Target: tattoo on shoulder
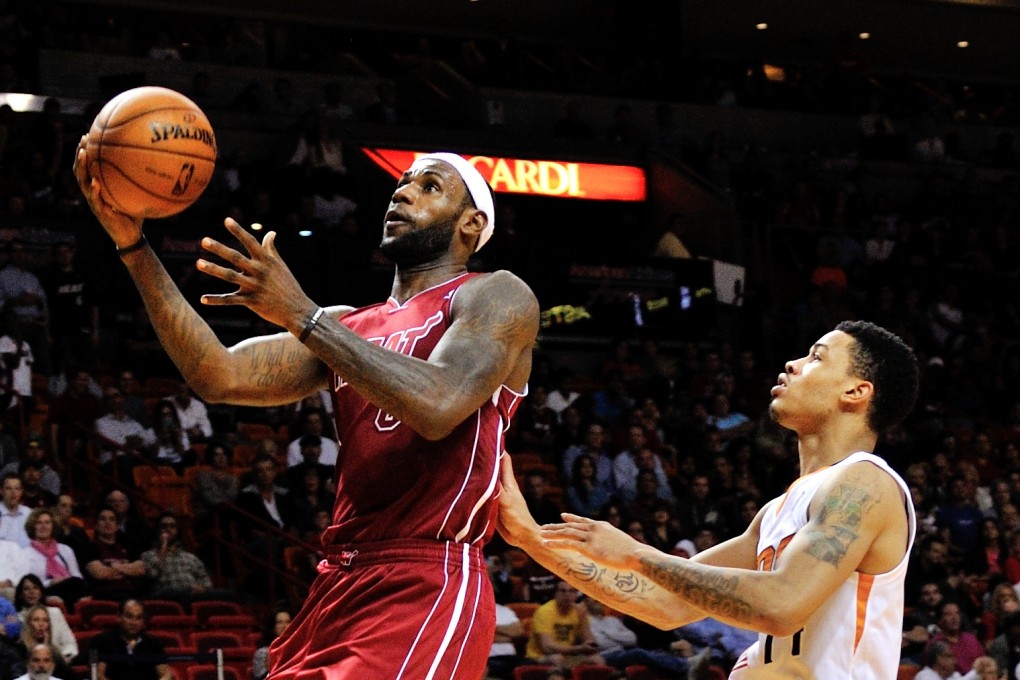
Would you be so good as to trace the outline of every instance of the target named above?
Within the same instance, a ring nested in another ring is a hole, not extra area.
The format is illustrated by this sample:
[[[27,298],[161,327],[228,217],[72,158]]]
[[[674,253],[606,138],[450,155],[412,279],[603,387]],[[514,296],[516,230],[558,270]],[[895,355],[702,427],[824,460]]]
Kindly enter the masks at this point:
[[[676,594],[695,607],[716,614],[746,620],[752,613],[754,608],[736,592],[741,578],[735,575],[713,574],[697,569],[693,563],[651,558],[644,558],[641,562],[643,566],[643,572],[663,587]]]
[[[872,509],[881,500],[866,489],[852,484],[840,483],[825,498],[815,528],[809,534],[810,541],[807,552],[821,561],[837,566],[859,536],[859,530],[865,513]]]

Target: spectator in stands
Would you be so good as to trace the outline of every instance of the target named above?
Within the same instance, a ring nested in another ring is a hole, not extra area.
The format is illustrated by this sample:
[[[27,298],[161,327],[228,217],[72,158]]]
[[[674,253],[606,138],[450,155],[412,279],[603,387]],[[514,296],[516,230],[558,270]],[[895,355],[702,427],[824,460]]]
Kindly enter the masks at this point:
[[[36,460],[24,460],[20,465],[20,473],[23,487],[22,504],[30,508],[50,508],[57,504],[57,495],[42,487],[41,480],[44,472],[42,463]]]
[[[27,269],[28,261],[24,240],[14,239],[7,244],[6,248],[9,258],[7,266],[0,270],[0,308],[10,309],[17,323],[19,337],[27,341],[31,347],[34,360],[34,371],[49,376],[51,372],[49,333],[49,315],[48,302],[45,291],[38,277]]]
[[[100,451],[98,461],[101,467],[109,474],[115,473],[123,479],[130,479],[130,471],[142,456],[147,457],[146,453],[152,450],[156,443],[156,438],[151,429],[145,428],[137,421],[129,417],[124,410],[124,400],[122,392],[117,387],[109,386],[104,391],[104,400],[109,413],[95,420],[93,427],[95,434],[102,438],[99,444]]]
[[[588,616],[586,608],[577,602],[578,592],[574,587],[561,580],[557,584],[553,599],[540,606],[535,612],[526,649],[526,658],[533,662],[550,664],[562,668],[570,668],[581,663],[605,664],[598,652],[598,647],[588,624]]]
[[[92,638],[89,648],[99,654],[98,680],[174,680],[174,675],[170,667],[165,661],[163,644],[145,632],[145,614],[143,606],[137,599],[124,600],[119,609],[118,624],[116,628],[101,633]]]
[[[296,527],[298,523],[293,511],[291,500],[286,489],[276,484],[278,472],[277,461],[269,456],[259,453],[252,462],[252,474],[255,481],[239,493],[236,504],[243,512],[238,521],[240,532],[243,538],[251,544],[262,544],[274,538],[274,534],[266,530],[266,525],[285,530]]]
[[[205,452],[205,459],[210,467],[197,473],[193,490],[193,507],[196,529],[208,527],[212,522],[215,515],[224,503],[234,503],[239,492],[239,479],[230,466],[233,453],[232,448],[221,442],[210,442]]]
[[[7,306],[0,314],[2,321],[0,340],[0,407],[7,409],[18,409],[25,413],[31,413],[34,408],[32,378],[33,367],[35,360],[33,349],[24,338],[20,322],[15,318],[13,308]]]
[[[114,489],[107,493],[104,499],[104,506],[113,510],[117,514],[118,530],[122,541],[131,554],[139,554],[150,547],[152,543],[152,531],[146,522],[138,516],[127,494],[119,489]]]
[[[589,627],[599,652],[606,664],[622,670],[633,665],[646,666],[669,677],[697,677],[697,673],[708,664],[712,648],[706,647],[695,656],[692,647],[687,641],[678,640],[670,651],[644,648],[638,645],[638,635],[626,626],[622,618],[608,613],[605,606],[592,598],[584,598],[583,604],[586,608]]]
[[[51,645],[41,643],[33,646],[30,651],[26,666],[27,672],[13,680],[65,680],[56,674],[57,670],[57,659]],[[76,676],[68,676],[71,678]]]
[[[528,398],[516,415],[507,434],[507,450],[536,452],[545,457],[552,455],[557,421],[556,413],[547,406],[547,391],[544,385],[537,384],[529,387]]]
[[[47,461],[48,456],[44,440],[38,433],[28,435],[20,457],[20,462],[32,461],[40,465],[40,473],[39,486],[47,492],[55,496],[60,494],[62,484],[60,476]],[[16,465],[12,463],[0,469],[0,476],[13,472],[21,473],[21,464]]]
[[[611,490],[606,486],[598,482],[595,460],[590,454],[583,453],[574,460],[572,482],[566,487],[567,504],[571,512],[585,516],[597,516],[601,510],[613,497]]]
[[[607,434],[605,425],[599,421],[591,421],[585,428],[584,444],[569,447],[563,452],[561,469],[566,483],[571,483],[574,461],[580,454],[587,454],[595,460],[597,481],[602,485],[608,488],[612,488],[613,480],[613,460],[607,450]]]
[[[84,441],[93,429],[94,423],[102,414],[102,407],[99,399],[90,392],[89,385],[92,380],[90,373],[81,367],[67,369],[67,375],[72,376],[66,390],[54,399],[50,405],[48,416],[50,439],[58,455],[62,456],[62,460],[69,460],[83,453]]]
[[[145,400],[140,393],[140,384],[133,371],[127,369],[118,371],[117,384],[124,398],[124,410],[126,414],[147,428],[151,426],[151,415]]]
[[[7,597],[0,597],[0,625],[4,634],[0,635],[0,639],[6,638],[10,640],[16,639],[20,635],[22,624],[19,618],[15,607]]]
[[[718,533],[725,534],[726,530],[724,524],[727,515],[721,509],[712,493],[710,477],[706,474],[698,472],[692,479],[689,490],[689,494],[681,494],[682,499],[677,517],[684,526],[691,527],[708,526],[716,529]]]
[[[139,597],[147,584],[144,579],[147,575],[145,566],[137,553],[132,553],[124,543],[119,531],[116,512],[109,508],[101,508],[96,515],[93,538],[83,551],[81,563],[88,578],[93,598],[119,601],[131,596]]]
[[[27,610],[18,640],[18,650],[25,661],[29,660],[36,645],[44,645],[50,649],[54,666],[53,675],[62,679],[77,680],[78,676],[69,665],[54,642],[51,621],[48,608],[42,605],[37,605]]]
[[[44,606],[49,616],[51,636],[51,642],[57,649],[61,658],[70,664],[79,652],[79,646],[62,610],[58,607],[46,605],[43,600],[44,588],[40,579],[33,574],[27,574],[18,582],[15,594],[14,605],[22,624],[26,624],[30,610],[38,606]]]
[[[177,410],[180,426],[188,436],[191,442],[206,442],[213,434],[213,429],[206,405],[196,397],[186,382],[181,381],[177,392],[172,399]]]
[[[22,558],[28,573],[36,574],[44,584],[46,595],[60,598],[68,608],[73,607],[77,600],[88,595],[88,586],[81,572],[75,554],[68,545],[59,543],[53,536],[55,523],[52,512],[47,509],[38,508],[31,511],[25,522],[25,529],[30,542],[22,550]]]
[[[950,553],[958,558],[967,558],[978,544],[983,520],[983,515],[974,500],[975,488],[961,475],[955,475],[949,483],[949,501],[941,506],[936,514],[937,526],[948,536]]]
[[[367,106],[364,111],[364,120],[370,123],[391,125],[399,122],[402,117],[398,107],[397,92],[396,88],[392,82],[385,80],[379,82],[376,86],[376,100]]]
[[[274,640],[282,634],[293,618],[287,609],[274,609],[269,616],[262,632],[262,644],[255,652],[252,662],[252,680],[265,680],[269,670],[269,647]]]
[[[495,607],[496,625],[493,642],[490,650],[486,672],[486,679],[512,680],[513,669],[520,665],[522,660],[518,653],[515,641],[524,637],[525,633],[524,627],[514,610],[503,604],[496,602]]]
[[[152,429],[156,439],[154,460],[157,465],[164,465],[172,467],[179,473],[186,467],[194,464],[196,460],[196,454],[191,448],[191,444],[188,433],[183,428],[173,401],[168,399],[159,401],[154,407],[152,419]]]
[[[289,444],[287,450],[287,467],[292,467],[303,462],[304,458],[301,452],[301,441],[307,434],[319,438],[321,451],[318,463],[331,467],[335,465],[339,450],[336,442],[324,435],[324,429],[326,418],[325,413],[319,409],[302,409],[297,418],[297,427],[299,434]]]
[[[43,286],[48,299],[51,313],[50,331],[53,344],[53,363],[55,367],[65,367],[72,364],[88,367],[94,367],[100,339],[98,292],[94,281],[76,261],[77,249],[70,241],[60,241],[52,247],[52,264],[43,280]]]
[[[960,605],[953,601],[946,601],[941,604],[937,624],[938,629],[931,639],[930,646],[934,646],[940,642],[945,642],[955,658],[955,670],[962,674],[968,673],[978,657],[985,655],[984,647],[974,634],[963,630],[963,621]]]
[[[324,438],[311,434],[306,434],[299,439],[299,445],[302,461],[296,465],[289,467],[284,474],[283,482],[293,495],[307,490],[305,480],[307,474],[314,472],[319,479],[318,489],[332,495],[335,491],[333,484],[334,466],[321,463],[321,445]]]
[[[656,455],[646,448],[647,436],[644,427],[639,424],[633,424],[627,427],[627,437],[626,448],[619,452],[613,459],[613,477],[614,485],[617,495],[624,503],[631,503],[637,494],[637,481],[638,473],[644,468],[639,463],[639,459],[643,459],[646,464],[650,462],[651,468],[656,476],[660,488],[666,490],[670,489],[670,483],[665,471],[660,457]]]
[[[1005,616],[1002,627],[1002,632],[987,645],[987,653],[997,662],[997,666],[1004,669],[1015,668],[1020,664],[1020,612],[1015,612]]]
[[[316,515],[321,511],[329,512],[332,507],[336,492],[325,489],[322,472],[312,467],[296,466],[287,471],[289,490],[288,495],[291,499],[297,521],[297,528],[301,537],[306,537],[311,542],[315,542],[320,535],[316,525]],[[300,470],[300,479],[296,478],[292,473]]]
[[[547,491],[549,484],[546,474],[542,469],[536,468],[525,472],[524,485],[522,492],[528,507],[534,518],[541,524],[559,522],[562,509],[558,503],[548,495]]]
[[[0,596],[9,600],[13,600],[15,596],[15,586],[26,573],[26,568],[23,562],[21,551],[21,546],[14,542],[9,540],[0,539]]]
[[[0,539],[12,541],[23,547],[27,546],[29,540],[25,525],[30,513],[30,509],[21,503],[23,487],[20,477],[15,471],[2,475],[2,502],[0,502]]]
[[[84,528],[84,521],[75,515],[75,505],[73,497],[68,494],[61,494],[52,508],[55,522],[54,537],[61,543],[67,544],[75,553],[80,565],[84,563],[81,558],[81,551],[90,541],[88,534]]]
[[[628,384],[624,375],[620,372],[616,371],[606,377],[605,384],[591,395],[592,403],[591,410],[592,416],[605,423],[607,428],[614,430],[623,423],[624,419],[635,406],[635,400],[628,390]]]
[[[212,592],[212,581],[205,566],[197,556],[185,550],[181,542],[179,528],[179,519],[174,512],[164,512],[159,517],[157,522],[158,536],[156,546],[141,555],[141,559],[148,577],[153,580],[152,597],[178,600],[187,604],[196,599],[206,599],[210,597],[233,599],[233,595],[220,591]]]

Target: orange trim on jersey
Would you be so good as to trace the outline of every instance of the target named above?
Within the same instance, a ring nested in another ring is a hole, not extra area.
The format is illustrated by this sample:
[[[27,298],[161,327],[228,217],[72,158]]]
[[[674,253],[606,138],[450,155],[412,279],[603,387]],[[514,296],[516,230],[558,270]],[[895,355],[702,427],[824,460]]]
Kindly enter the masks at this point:
[[[832,466],[825,466],[803,476],[802,476],[792,482],[787,489],[780,501],[777,505],[774,514],[778,515],[786,500],[789,496],[790,491],[800,482],[810,477],[826,470]]]
[[[866,621],[868,600],[875,579],[875,575],[869,574],[858,573],[858,579],[856,613],[856,628],[854,644],[854,653],[856,651],[863,634]]]

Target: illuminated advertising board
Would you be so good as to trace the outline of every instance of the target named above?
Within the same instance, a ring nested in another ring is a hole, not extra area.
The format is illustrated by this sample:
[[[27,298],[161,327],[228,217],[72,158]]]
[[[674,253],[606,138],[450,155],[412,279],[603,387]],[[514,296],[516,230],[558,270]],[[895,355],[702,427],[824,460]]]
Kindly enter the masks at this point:
[[[482,175],[496,192],[577,199],[641,202],[647,198],[646,177],[643,167],[544,159],[529,159],[493,156],[464,156]],[[362,151],[377,165],[397,179],[417,158],[427,153],[416,151],[362,147]]]

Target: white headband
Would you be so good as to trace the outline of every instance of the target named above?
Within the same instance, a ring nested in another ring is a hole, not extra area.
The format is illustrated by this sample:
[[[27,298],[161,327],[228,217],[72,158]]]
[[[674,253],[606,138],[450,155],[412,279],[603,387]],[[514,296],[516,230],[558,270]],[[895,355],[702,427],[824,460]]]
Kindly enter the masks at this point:
[[[448,163],[456,170],[464,182],[476,208],[487,216],[487,225],[482,232],[479,237],[475,252],[481,249],[494,233],[494,205],[489,185],[476,168],[460,155],[446,152],[429,153],[420,157],[415,161],[426,160],[436,160]]]

